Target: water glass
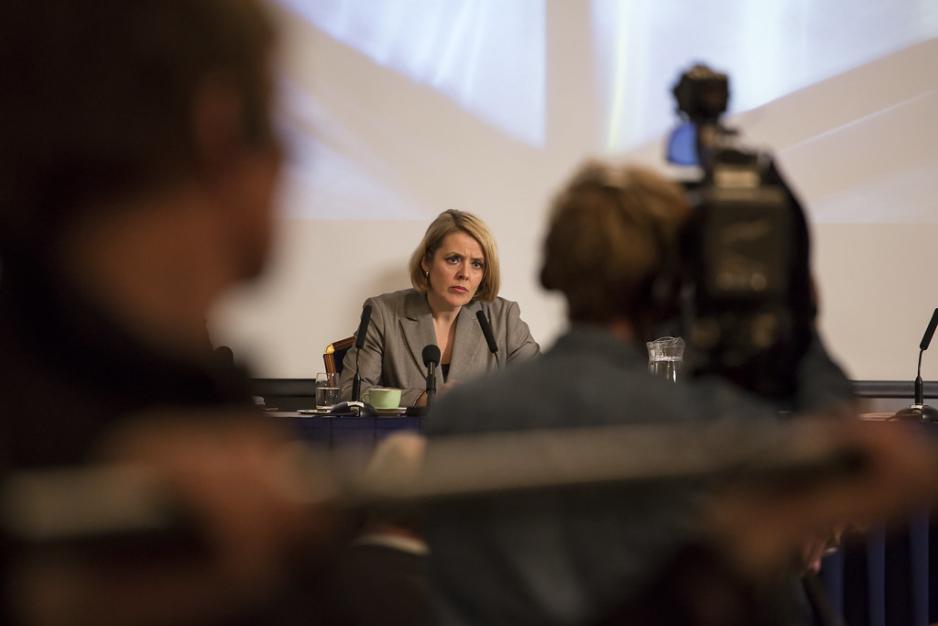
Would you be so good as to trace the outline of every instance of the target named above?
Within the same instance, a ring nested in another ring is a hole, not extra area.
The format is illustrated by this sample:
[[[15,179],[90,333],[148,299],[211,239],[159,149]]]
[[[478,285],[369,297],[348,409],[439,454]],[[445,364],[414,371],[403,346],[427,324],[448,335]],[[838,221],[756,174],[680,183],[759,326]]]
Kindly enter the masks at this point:
[[[646,343],[649,360],[649,370],[653,375],[662,377],[671,382],[677,382],[680,376],[685,344],[683,338],[666,336]]]
[[[329,409],[340,402],[340,389],[337,373],[329,373],[321,372],[316,374],[315,391],[315,403],[317,409]]]

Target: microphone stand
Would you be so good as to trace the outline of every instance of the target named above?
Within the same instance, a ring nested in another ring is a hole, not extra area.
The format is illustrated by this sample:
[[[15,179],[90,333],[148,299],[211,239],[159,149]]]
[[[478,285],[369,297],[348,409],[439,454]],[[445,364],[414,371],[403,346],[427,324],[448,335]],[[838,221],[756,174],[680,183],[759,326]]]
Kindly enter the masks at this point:
[[[435,374],[436,368],[441,360],[441,354],[438,346],[434,344],[428,344],[423,350],[421,355],[423,363],[427,369],[426,384],[425,395],[426,393],[426,404],[423,406],[412,406],[407,409],[406,415],[411,416],[422,416],[426,415],[433,403],[436,393],[436,379]]]
[[[356,358],[355,373],[352,389],[352,401],[357,402],[361,401],[360,353],[364,346],[365,340],[365,336],[369,327],[372,310],[372,304],[365,304],[363,307],[359,327],[355,337]]]
[[[426,400],[427,398],[426,407],[428,411],[432,405],[436,392],[436,384],[435,369],[436,363],[431,361],[428,365],[428,374],[426,380]]]
[[[361,379],[360,375],[359,362],[358,354],[356,352],[356,368],[354,377],[353,381],[352,392],[352,401],[360,401]]]
[[[938,422],[938,409],[924,403],[924,389],[923,380],[921,376],[921,365],[924,349],[920,349],[918,364],[918,373],[914,382],[914,391],[913,404],[897,412],[892,419],[899,420],[910,420],[932,422]]]
[[[483,308],[476,312],[476,315],[488,347],[491,353],[495,357],[496,363],[496,368],[500,370],[502,366],[498,349],[497,342],[493,334],[490,321],[484,308]]]
[[[927,350],[938,325],[938,309],[936,307],[920,344],[920,350],[918,360],[917,375],[914,382],[914,396],[912,405],[897,412],[892,419],[897,420],[910,420],[932,422],[938,422],[938,410],[924,403],[924,397],[923,380],[921,376],[921,366],[923,353]]]

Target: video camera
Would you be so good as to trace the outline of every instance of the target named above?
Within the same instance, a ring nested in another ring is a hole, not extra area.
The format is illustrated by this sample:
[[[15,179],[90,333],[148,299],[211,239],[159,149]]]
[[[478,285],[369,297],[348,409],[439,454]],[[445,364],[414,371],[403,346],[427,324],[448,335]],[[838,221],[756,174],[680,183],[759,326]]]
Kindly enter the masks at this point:
[[[770,155],[740,146],[736,132],[720,123],[729,101],[729,77],[704,65],[696,65],[682,74],[673,91],[683,122],[668,139],[668,160],[679,165],[698,165],[703,172],[702,179],[686,184],[693,209],[680,241],[681,318],[692,351],[690,366],[695,375],[716,373],[761,396],[783,399],[795,393],[797,365],[811,344],[815,306],[809,268],[809,238],[804,211],[779,174]]]

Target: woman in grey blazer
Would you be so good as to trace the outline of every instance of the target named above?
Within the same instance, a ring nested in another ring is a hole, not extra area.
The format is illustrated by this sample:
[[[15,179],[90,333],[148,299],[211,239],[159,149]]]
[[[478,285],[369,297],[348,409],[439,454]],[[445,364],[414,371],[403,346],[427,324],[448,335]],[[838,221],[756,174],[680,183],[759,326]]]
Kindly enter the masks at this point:
[[[440,214],[429,227],[410,260],[411,288],[366,299],[365,305],[372,305],[371,320],[362,350],[350,349],[344,358],[341,380],[343,398],[350,399],[357,359],[362,391],[373,386],[402,388],[401,406],[425,405],[426,371],[422,358],[423,347],[433,343],[439,347],[442,357],[436,376],[438,389],[472,378],[510,363],[535,357],[540,351],[526,324],[521,318],[518,304],[497,296],[500,282],[498,259],[494,240],[484,223],[471,213],[449,210]],[[488,348],[476,314],[483,310],[490,323],[499,350],[493,355]]]

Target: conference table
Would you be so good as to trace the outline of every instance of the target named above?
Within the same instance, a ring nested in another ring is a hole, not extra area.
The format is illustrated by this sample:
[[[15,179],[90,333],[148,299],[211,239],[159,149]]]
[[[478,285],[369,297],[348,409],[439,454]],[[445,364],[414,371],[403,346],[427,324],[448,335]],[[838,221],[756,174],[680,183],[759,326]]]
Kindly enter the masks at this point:
[[[848,626],[925,626],[938,622],[938,527],[926,511],[920,511],[898,526],[889,530],[879,529],[868,531],[861,537],[850,541],[822,561],[821,580],[833,609],[842,616]]]
[[[820,577],[832,607],[844,618],[847,626],[927,626],[938,622],[938,523],[933,521],[928,511],[918,511],[892,530],[874,529],[851,541],[824,559]],[[275,411],[268,414],[287,425],[301,440],[338,451],[345,449],[367,452],[389,434],[400,431],[422,431],[422,417],[396,416],[365,417],[309,415],[287,411]],[[929,429],[927,436],[938,436],[938,429]]]
[[[842,615],[847,626],[925,626],[938,623],[938,519],[925,509],[913,513],[906,520],[887,529],[881,528],[872,529],[846,540],[844,545],[823,560],[820,577],[833,608]],[[938,424],[922,424],[922,436],[938,439]]]
[[[341,450],[345,448],[371,449],[386,436],[397,431],[422,431],[422,418],[407,416],[386,416],[370,417],[311,415],[293,411],[270,411],[267,415],[285,424],[296,433],[301,440],[335,450]]]

